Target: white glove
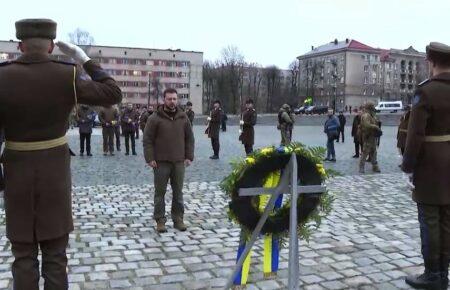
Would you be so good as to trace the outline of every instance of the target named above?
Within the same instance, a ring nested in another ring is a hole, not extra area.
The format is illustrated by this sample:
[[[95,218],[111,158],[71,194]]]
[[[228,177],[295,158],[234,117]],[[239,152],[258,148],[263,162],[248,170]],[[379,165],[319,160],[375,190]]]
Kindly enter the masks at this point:
[[[243,131],[240,129],[239,130],[239,134],[242,134]]]
[[[207,121],[211,121],[211,117],[209,117],[208,116]]]
[[[63,53],[68,56],[75,60],[78,63],[82,65],[88,61],[90,60],[90,59],[84,51],[79,47],[73,44],[68,43],[61,41],[56,42],[56,44]]]
[[[244,123],[244,121],[242,119],[240,122],[240,125],[243,125]]]

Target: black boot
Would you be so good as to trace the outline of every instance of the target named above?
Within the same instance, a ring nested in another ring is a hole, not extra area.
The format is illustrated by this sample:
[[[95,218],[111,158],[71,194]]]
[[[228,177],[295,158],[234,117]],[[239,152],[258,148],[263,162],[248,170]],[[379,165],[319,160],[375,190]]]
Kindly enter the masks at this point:
[[[439,264],[438,262],[425,261],[425,270],[423,274],[413,276],[409,276],[405,278],[405,282],[412,287],[416,289],[431,289],[436,290],[441,289],[441,274]]]
[[[443,290],[448,289],[449,284],[448,273],[449,275],[449,270],[450,258],[448,257],[441,257],[440,269],[441,277],[441,289]]]

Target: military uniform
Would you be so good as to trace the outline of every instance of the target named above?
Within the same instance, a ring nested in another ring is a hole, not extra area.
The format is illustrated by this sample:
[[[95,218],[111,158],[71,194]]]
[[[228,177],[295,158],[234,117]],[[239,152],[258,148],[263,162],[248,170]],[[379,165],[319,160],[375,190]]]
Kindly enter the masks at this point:
[[[86,147],[87,156],[91,156],[91,139],[92,131],[94,120],[94,115],[95,115],[94,111],[87,106],[83,105],[77,110],[77,120],[79,129],[80,143],[80,155],[83,156]]]
[[[401,118],[397,133],[397,148],[399,148],[403,156],[404,152],[406,144],[407,131],[409,120],[410,114],[410,110],[408,110]]]
[[[24,53],[16,61],[0,64],[0,125],[5,131],[5,150],[2,157],[5,170],[5,192],[6,234],[12,245],[12,251],[15,258],[12,268],[15,289],[38,290],[39,273],[38,252],[40,247],[42,254],[42,274],[45,279],[44,289],[67,289],[68,285],[66,268],[67,264],[66,252],[68,233],[73,230],[71,194],[70,154],[65,136],[69,116],[76,102],[91,105],[104,105],[116,103],[121,100],[121,91],[114,81],[98,64],[91,60],[84,63],[84,69],[94,81],[83,80],[79,75],[79,71],[74,64],[52,61],[47,54]],[[56,23],[49,20],[21,20],[16,23],[18,39],[37,38],[55,39],[56,34]]]
[[[362,151],[362,144],[361,140],[360,131],[361,115],[359,114],[358,114],[354,117],[353,121],[351,134],[354,140],[355,148],[355,156],[354,154],[353,158],[359,158],[360,154],[360,151]]]
[[[242,120],[243,122],[242,128],[242,132],[240,136],[240,139],[243,144],[245,148],[245,151],[247,155],[253,152],[254,138],[255,133],[254,131],[254,127],[256,124],[257,118],[257,114],[254,108],[248,108],[243,114]]]
[[[139,122],[140,129],[144,132],[146,124],[148,119],[153,113],[153,111],[146,110],[146,111],[142,113],[140,117]]]
[[[415,93],[408,126],[405,151],[403,157],[402,170],[407,173],[412,173],[412,181],[414,186],[412,198],[417,204],[421,235],[422,251],[426,273],[417,277],[407,277],[406,282],[414,287],[426,284],[428,288],[441,283],[441,289],[448,289],[448,272],[450,256],[450,113],[450,47],[439,43],[431,43],[427,48],[427,55],[431,65],[444,65],[440,62],[445,62],[446,70],[434,76],[419,85]]]
[[[191,126],[193,126],[193,122],[195,117],[195,113],[192,109],[188,109],[187,108],[186,113],[191,124]]]
[[[209,125],[207,129],[208,136],[211,140],[211,142],[214,154],[211,158],[216,159],[219,157],[220,147],[220,142],[219,138],[220,134],[220,129],[222,117],[222,110],[220,107],[216,109],[213,109],[210,113],[210,118]]]
[[[108,107],[106,108],[102,108],[99,113],[99,119],[102,125],[103,147],[104,156],[108,153],[113,156],[114,148],[114,141],[115,129],[119,115],[118,110],[113,107]]]
[[[125,143],[126,155],[129,155],[130,147],[130,139],[131,141],[131,146],[132,154],[136,156],[135,143],[135,132],[136,124],[138,123],[139,119],[139,114],[134,110],[135,109],[125,108],[121,116],[121,120],[123,133],[125,137]]]
[[[290,106],[286,104],[284,104],[281,108],[278,114],[278,129],[280,130],[281,134],[281,146],[285,146],[291,143],[293,127],[294,123],[294,118],[290,112]]]
[[[364,173],[365,163],[368,156],[369,158],[374,172],[380,172],[377,160],[377,139],[381,134],[381,130],[379,126],[379,122],[375,114],[375,107],[371,102],[365,105],[365,110],[361,117],[360,129],[361,139],[363,146],[363,151],[360,160],[359,169],[360,173]]]

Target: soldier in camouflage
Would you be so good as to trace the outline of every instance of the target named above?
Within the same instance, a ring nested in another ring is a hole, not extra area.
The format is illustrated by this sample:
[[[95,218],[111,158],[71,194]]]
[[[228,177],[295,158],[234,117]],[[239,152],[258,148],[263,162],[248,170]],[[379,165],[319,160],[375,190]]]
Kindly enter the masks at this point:
[[[381,130],[379,126],[379,122],[376,116],[375,111],[376,113],[374,104],[369,102],[364,107],[364,112],[361,117],[360,134],[363,146],[363,152],[361,156],[360,161],[359,169],[360,173],[365,173],[365,163],[368,155],[373,167],[373,171],[379,173],[380,171],[377,160],[377,140],[381,135]]]

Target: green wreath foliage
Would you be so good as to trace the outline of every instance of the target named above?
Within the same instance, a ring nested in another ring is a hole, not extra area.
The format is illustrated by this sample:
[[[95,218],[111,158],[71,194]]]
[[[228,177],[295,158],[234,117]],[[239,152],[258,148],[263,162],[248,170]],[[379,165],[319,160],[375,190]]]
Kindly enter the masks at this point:
[[[230,199],[228,213],[229,219],[240,225],[246,234],[250,235],[254,229],[261,215],[259,208],[260,196],[251,196],[242,197],[238,195],[239,188],[262,187],[266,178],[273,172],[281,170],[287,165],[293,152],[297,155],[299,185],[315,185],[322,184],[330,177],[338,174],[334,171],[324,168],[323,161],[326,151],[324,147],[308,147],[300,143],[293,143],[285,147],[268,147],[257,150],[245,159],[232,161],[232,172],[220,182],[220,188],[229,195]],[[334,198],[328,190],[321,194],[308,194],[300,195],[298,199],[298,228],[299,238],[308,241],[313,230],[319,227],[323,218],[330,213]],[[288,236],[289,230],[290,200],[285,200],[281,207],[273,212],[268,218],[262,229],[262,234],[271,234],[278,237],[282,240]]]

